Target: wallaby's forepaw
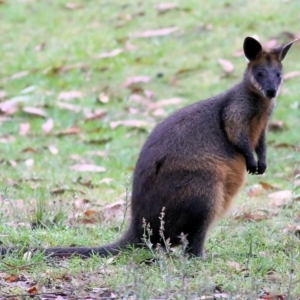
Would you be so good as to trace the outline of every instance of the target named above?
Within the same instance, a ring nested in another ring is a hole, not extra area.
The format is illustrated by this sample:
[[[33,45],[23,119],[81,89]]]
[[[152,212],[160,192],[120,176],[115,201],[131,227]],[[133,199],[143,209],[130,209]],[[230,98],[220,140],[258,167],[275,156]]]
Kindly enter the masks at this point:
[[[247,172],[252,175],[256,174],[257,170],[257,165],[256,161],[249,161],[251,162],[247,162],[246,169],[247,167]]]
[[[257,170],[256,174],[260,175],[264,173],[267,167],[266,162],[262,162],[258,161],[257,168]]]

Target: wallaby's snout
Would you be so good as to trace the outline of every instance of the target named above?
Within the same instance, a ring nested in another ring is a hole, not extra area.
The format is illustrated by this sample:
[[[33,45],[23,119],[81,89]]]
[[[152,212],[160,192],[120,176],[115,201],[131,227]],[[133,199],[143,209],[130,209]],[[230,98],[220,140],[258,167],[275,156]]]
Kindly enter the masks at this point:
[[[275,88],[270,88],[272,89],[267,89],[266,92],[266,97],[270,99],[275,98],[277,93]]]
[[[280,89],[282,82],[281,65],[277,62],[273,62],[271,61],[267,62],[261,61],[255,66],[250,66],[248,72],[248,77],[250,74],[250,80],[254,88],[265,98],[272,99],[276,97]]]

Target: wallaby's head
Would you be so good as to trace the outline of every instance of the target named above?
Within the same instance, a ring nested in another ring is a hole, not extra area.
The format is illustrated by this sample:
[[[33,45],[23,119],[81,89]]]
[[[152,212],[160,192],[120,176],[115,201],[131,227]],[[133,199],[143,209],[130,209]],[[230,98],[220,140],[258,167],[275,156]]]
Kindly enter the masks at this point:
[[[275,98],[277,95],[282,82],[282,66],[281,62],[285,57],[291,47],[295,41],[293,41],[287,44],[280,46],[269,51],[264,51],[261,45],[258,41],[251,37],[246,37],[243,46],[245,55],[249,62],[247,69],[245,73],[245,80],[249,86],[251,90],[258,93],[264,97],[270,99]]]

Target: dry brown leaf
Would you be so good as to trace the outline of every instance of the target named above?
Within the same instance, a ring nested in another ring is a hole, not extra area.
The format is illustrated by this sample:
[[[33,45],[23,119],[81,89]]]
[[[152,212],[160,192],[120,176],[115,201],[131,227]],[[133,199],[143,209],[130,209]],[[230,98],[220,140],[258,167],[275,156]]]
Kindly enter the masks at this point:
[[[245,214],[237,215],[238,216],[234,217],[234,220],[239,220],[252,221],[256,221],[256,222],[268,219],[268,216],[265,214],[257,214],[247,213],[243,213]]]
[[[43,117],[43,118],[47,116],[47,114],[44,110],[40,108],[30,107],[23,107],[22,111],[31,115],[37,116],[39,117]]]
[[[277,39],[271,39],[269,40],[264,43],[263,44],[263,48],[267,50],[269,50],[275,48],[279,45],[279,43]]]
[[[50,152],[54,155],[58,154],[59,151],[58,150],[55,146],[51,145],[49,145],[48,148]]]
[[[243,49],[239,49],[235,51],[232,55],[234,57],[239,57],[244,56],[244,50]]]
[[[23,149],[22,148],[21,153],[37,153],[37,149],[36,151],[35,149],[31,147],[27,147]]]
[[[64,130],[58,132],[57,135],[58,136],[70,135],[74,135],[80,133],[81,131],[82,130],[78,127],[72,127],[68,128]]]
[[[94,120],[102,119],[105,115],[106,117],[107,111],[101,109],[97,109],[93,112],[89,113],[87,113],[84,119],[85,122],[89,121]]]
[[[31,158],[24,161],[24,162],[27,167],[32,167],[34,164],[34,159]]]
[[[108,95],[105,93],[103,92],[99,94],[98,98],[99,102],[104,103],[108,103],[110,99]]]
[[[284,148],[295,149],[295,145],[286,143],[280,143],[276,144],[272,147],[277,148]]]
[[[299,76],[300,76],[300,71],[294,71],[287,73],[283,75],[283,79],[286,80]]]
[[[77,164],[72,166],[71,165],[70,169],[75,171],[82,172],[104,172],[107,170],[103,167],[92,164]]]
[[[248,191],[247,194],[250,197],[256,197],[261,195],[265,192],[264,191],[263,187],[259,184],[254,184],[256,185],[251,186]]]
[[[30,123],[28,122],[24,123],[20,123],[20,124],[19,134],[22,136],[24,136],[28,134],[30,130]]]
[[[266,182],[260,181],[259,183],[262,187],[264,190],[269,190],[276,189],[276,187]]]
[[[123,83],[123,87],[129,88],[134,85],[138,84],[145,83],[149,82],[151,79],[151,77],[147,76],[132,76],[134,77],[130,77]]]
[[[126,203],[124,200],[120,200],[115,202],[104,206],[100,213],[101,217],[101,219],[105,219],[103,220],[108,221],[114,220],[121,219],[124,217],[124,212]]]
[[[171,10],[177,9],[178,7],[179,6],[175,3],[161,3],[157,5],[156,4],[156,8],[159,14],[162,14],[167,12]]]
[[[137,128],[149,128],[150,126],[151,125],[147,122],[143,120],[126,120],[122,121],[114,121],[110,122],[110,125],[111,129],[115,129],[116,127],[121,126]]]
[[[277,207],[286,206],[292,203],[292,191],[290,190],[281,190],[283,191],[273,192],[275,193],[271,193],[267,196],[271,199],[270,204],[271,205]]]
[[[50,73],[55,75],[58,74],[67,72],[75,69],[79,69],[81,71],[86,71],[90,68],[89,67],[87,64],[81,63],[75,63],[77,64],[66,65],[54,66],[43,71],[43,74],[47,74]]]
[[[98,216],[99,213],[97,211],[90,209],[84,212],[84,214],[85,216],[90,217],[94,217]]]
[[[37,294],[38,293],[38,289],[37,285],[35,285],[31,287],[26,291],[30,294]]]
[[[150,104],[150,109],[157,109],[167,106],[173,105],[177,105],[181,103],[182,103],[182,99],[180,98],[172,98],[168,99],[164,99]]]
[[[64,102],[57,101],[56,104],[59,107],[63,109],[66,109],[73,112],[78,113],[80,112],[82,108],[80,106],[68,103],[64,103]]]
[[[0,136],[0,143],[6,144],[11,143],[15,141],[15,137],[10,135],[2,135],[4,136]]]
[[[19,72],[12,75],[9,79],[9,80],[13,80],[21,78],[26,76],[30,74],[29,73],[28,71],[21,71],[23,72]]]
[[[268,126],[268,130],[271,131],[275,132],[280,131],[282,131],[285,127],[285,123],[283,121],[279,120],[275,120],[271,122],[270,122]]]
[[[179,29],[179,27],[172,27],[170,28],[165,28],[154,30],[150,30],[137,33],[133,34],[132,37],[137,38],[145,38],[156,37],[169,35],[173,33],[178,31]]]
[[[63,91],[65,92],[61,92],[58,96],[58,100],[65,100],[67,101],[75,99],[79,99],[83,97],[83,96],[82,92],[78,91]]]
[[[228,60],[222,59],[218,59],[219,64],[221,65],[225,73],[229,73],[228,74],[233,72],[234,71],[234,67],[232,63]]]
[[[69,3],[66,3],[64,7],[70,10],[74,10],[81,9],[83,6],[80,4],[75,3],[71,2],[67,2]]]
[[[116,49],[115,49],[109,52],[101,53],[98,55],[97,54],[97,58],[101,59],[105,58],[109,58],[114,57],[124,52],[124,49],[120,48]]]
[[[293,233],[298,236],[300,236],[300,225],[296,224],[288,224],[286,230],[285,228],[284,232],[289,232]]]
[[[4,277],[4,279],[5,281],[10,283],[19,281],[20,279],[21,278],[15,275],[10,275],[6,277]]]
[[[0,112],[5,113],[7,115],[14,114],[18,109],[18,102],[12,99],[13,100],[8,100],[0,103]]]
[[[43,43],[39,44],[34,47],[34,51],[36,52],[40,52],[45,48],[46,44],[44,41]]]
[[[42,129],[45,133],[49,133],[52,129],[54,125],[54,122],[52,118],[50,118],[42,125]]]

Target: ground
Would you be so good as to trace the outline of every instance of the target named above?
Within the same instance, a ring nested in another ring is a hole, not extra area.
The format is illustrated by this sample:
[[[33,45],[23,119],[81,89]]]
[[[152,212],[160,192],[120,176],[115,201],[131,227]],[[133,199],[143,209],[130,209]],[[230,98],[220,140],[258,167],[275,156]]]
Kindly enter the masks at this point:
[[[222,92],[240,80],[247,63],[241,50],[245,36],[257,37],[267,49],[300,37],[298,25],[300,20],[298,1],[213,1],[192,0],[163,3],[158,1],[68,1],[0,0],[1,36],[0,59],[0,160],[1,164],[0,185],[0,244],[6,246],[97,246],[116,240],[126,227],[131,187],[131,177],[139,151],[151,129],[161,120],[180,107]],[[300,299],[299,255],[300,205],[299,103],[300,43],[296,43],[284,61],[285,79],[268,132],[268,168],[264,176],[247,176],[247,184],[237,198],[229,215],[215,226],[208,239],[206,261],[184,257],[179,249],[173,253],[150,250],[132,250],[111,258],[69,259],[46,259],[42,253],[11,254],[0,261],[0,294],[3,299],[24,299],[28,294],[38,299]]]

